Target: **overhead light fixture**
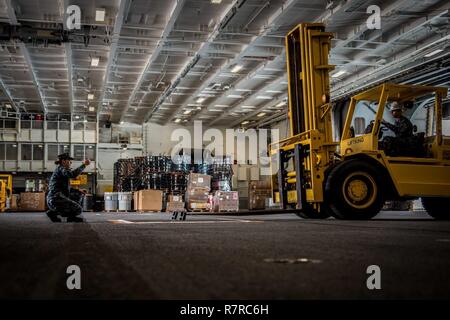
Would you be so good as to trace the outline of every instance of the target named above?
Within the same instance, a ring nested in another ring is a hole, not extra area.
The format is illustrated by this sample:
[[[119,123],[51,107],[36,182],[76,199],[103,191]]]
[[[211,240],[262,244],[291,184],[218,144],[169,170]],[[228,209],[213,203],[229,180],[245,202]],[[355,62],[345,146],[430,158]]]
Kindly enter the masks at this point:
[[[8,103],[6,103],[5,106],[7,109],[11,109],[12,107],[12,105]]]
[[[99,59],[101,58],[97,57],[92,57],[91,60],[91,66],[97,67],[99,64]]]
[[[205,98],[203,97],[199,97],[196,101],[197,103],[201,103],[205,101]]]
[[[284,92],[277,90],[276,90],[266,90],[267,94],[268,93],[280,94]]]
[[[247,121],[244,121],[240,124],[244,125],[249,123],[249,121],[245,120]]]
[[[89,121],[86,119],[84,119],[83,122],[86,123]]]
[[[264,112],[262,112],[258,114],[257,117],[261,117],[267,114]]]
[[[425,55],[424,57],[428,57],[427,58],[435,55],[443,51],[443,49],[438,49],[436,50],[435,50]]]
[[[243,67],[242,65],[235,65],[231,70],[232,73],[236,73],[240,71]]]
[[[211,3],[215,4],[219,4],[223,1],[221,0],[211,0]]]
[[[286,105],[286,101],[282,101],[280,102],[275,106],[277,107],[281,107],[285,105]]]
[[[336,78],[341,76],[342,75],[347,73],[347,71],[343,70],[341,70],[336,73],[332,75],[331,76],[331,77]]]
[[[243,109],[253,109],[256,107],[254,106],[248,105],[244,105],[240,107]]]
[[[178,118],[173,121],[176,123],[178,123],[182,120]]]
[[[270,96],[257,96],[256,99],[265,100],[270,100],[273,98]]]
[[[226,108],[230,106],[226,105],[217,104],[213,106],[221,108]]]
[[[94,94],[90,93],[89,93],[87,97],[88,100],[93,100],[94,98]]]
[[[105,18],[105,9],[101,8],[100,8],[96,9],[96,11],[95,18],[96,22],[104,22]]]
[[[224,110],[216,109],[210,109],[207,111],[212,112],[221,112]]]
[[[242,98],[242,96],[240,95],[236,95],[230,94],[232,95],[227,95],[228,98]]]
[[[120,124],[123,125],[124,123],[124,121],[121,121]]]
[[[201,107],[199,106],[196,107],[197,110],[201,110]]]
[[[187,115],[191,113],[192,110],[188,109],[190,110],[186,110],[182,113],[186,115]]]
[[[80,117],[79,116],[75,116],[75,119],[79,119]]]
[[[95,111],[95,108],[92,106],[91,105],[88,109],[90,113],[91,112]]]

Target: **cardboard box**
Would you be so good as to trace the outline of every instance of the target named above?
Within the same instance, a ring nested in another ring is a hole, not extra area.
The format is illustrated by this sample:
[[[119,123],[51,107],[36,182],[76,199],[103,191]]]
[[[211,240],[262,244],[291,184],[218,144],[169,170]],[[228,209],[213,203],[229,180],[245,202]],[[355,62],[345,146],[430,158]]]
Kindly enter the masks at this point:
[[[168,198],[168,203],[171,202],[183,202],[183,197],[180,195],[169,195]]]
[[[216,191],[214,195],[213,201],[213,205],[214,211],[220,212],[221,211],[238,211],[239,209],[239,199],[238,192],[236,191],[229,191],[227,192],[223,191]]]
[[[133,208],[134,210],[138,210],[139,203],[139,199],[140,193],[139,191],[135,191],[134,193],[133,191]]]
[[[18,209],[18,205],[19,195],[15,194],[13,194],[12,196],[11,194],[10,202],[10,206],[9,210],[12,211],[17,211]]]
[[[271,190],[271,185],[270,181],[250,181],[249,186],[249,190]]]
[[[166,208],[166,212],[184,211],[185,211],[185,204],[184,202],[176,201],[174,202],[168,202]]]
[[[194,173],[190,173],[188,179],[188,188],[195,188],[200,187],[209,188],[210,190],[211,184],[211,176],[202,174]]]
[[[23,211],[46,211],[46,200],[45,193],[43,192],[25,192],[20,194],[20,210]]]
[[[250,181],[248,191],[249,205],[248,203],[249,210],[262,210],[266,208],[266,198],[272,197],[271,190],[271,186],[270,181]]]
[[[156,211],[160,212],[162,210],[162,206],[163,192],[160,190],[154,190],[150,189],[148,190],[142,190],[138,191],[135,197],[135,210],[140,211]]]
[[[195,187],[193,188],[189,188],[187,189],[185,197],[187,202],[207,202],[209,194],[210,189],[207,187]]]
[[[199,209],[204,210],[208,209],[208,202],[201,202],[189,201],[188,204],[188,209],[190,210]]]

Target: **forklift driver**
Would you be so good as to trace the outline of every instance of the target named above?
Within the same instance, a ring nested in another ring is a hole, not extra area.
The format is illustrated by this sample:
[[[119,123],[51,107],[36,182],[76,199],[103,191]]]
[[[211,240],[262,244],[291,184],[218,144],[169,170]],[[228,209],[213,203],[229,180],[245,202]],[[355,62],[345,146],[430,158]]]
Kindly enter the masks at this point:
[[[396,123],[392,124],[383,120],[382,123],[384,126],[395,133],[395,137],[385,137],[382,141],[382,145],[387,155],[392,156],[406,156],[410,153],[409,148],[411,141],[410,141],[413,136],[413,125],[407,117],[403,116],[402,112],[402,108],[397,102],[393,102],[391,109],[392,114]]]

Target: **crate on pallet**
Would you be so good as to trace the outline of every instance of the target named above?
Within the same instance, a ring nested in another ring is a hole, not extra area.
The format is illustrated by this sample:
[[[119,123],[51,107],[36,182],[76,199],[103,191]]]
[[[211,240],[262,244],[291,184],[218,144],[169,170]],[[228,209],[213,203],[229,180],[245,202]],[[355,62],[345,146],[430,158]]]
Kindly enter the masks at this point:
[[[232,212],[239,211],[239,199],[238,192],[236,191],[217,191],[214,193],[213,202],[213,207],[212,207],[215,212]]]

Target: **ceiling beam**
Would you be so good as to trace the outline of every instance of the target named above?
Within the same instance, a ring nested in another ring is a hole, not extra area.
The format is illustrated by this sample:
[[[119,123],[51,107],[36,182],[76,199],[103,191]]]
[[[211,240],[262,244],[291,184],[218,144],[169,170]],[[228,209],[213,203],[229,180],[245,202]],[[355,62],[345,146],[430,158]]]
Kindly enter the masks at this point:
[[[100,89],[101,93],[100,99],[98,100],[97,113],[98,114],[102,111],[105,94],[106,90],[105,89],[107,85],[112,73],[112,69],[115,64],[119,39],[123,24],[128,14],[129,8],[130,10],[131,0],[121,0],[119,6],[115,19],[111,44],[108,57],[107,66],[106,66],[102,84]]]
[[[260,40],[261,40],[271,32],[273,32],[276,27],[279,23],[286,12],[290,12],[297,3],[297,0],[288,0],[273,14],[268,18],[267,26],[272,26],[259,30],[261,31],[253,36],[248,44],[244,45],[239,54],[237,54],[234,58],[229,60],[220,67],[213,75],[206,79],[193,95],[191,99],[189,99],[172,114],[169,121],[171,121],[182,109],[186,107],[188,103],[192,103],[192,99],[195,99],[209,84],[211,82],[226,70],[229,70],[231,66],[237,63],[247,54],[247,50],[249,50]],[[197,119],[204,115],[206,111],[206,108],[194,116]],[[214,101],[219,99],[222,95],[215,98]]]
[[[166,40],[174,28],[175,23],[179,16],[187,0],[176,0],[169,15],[166,25],[154,50],[148,57],[146,64],[139,77],[135,87],[131,93],[127,104],[121,116],[120,121],[122,121],[126,115],[129,109],[134,102],[136,97],[136,93],[139,91],[142,84],[145,78],[147,72],[152,64],[157,58],[162,50]]]
[[[145,117],[145,123],[149,120],[154,112],[156,112],[159,107],[175,88],[181,81],[193,66],[201,59],[203,54],[208,50],[209,44],[213,42],[216,37],[220,34],[222,29],[226,27],[227,24],[232,18],[238,10],[238,8],[242,6],[243,2],[238,0],[234,0],[224,11],[225,13],[220,18],[220,22],[216,24],[213,30],[208,36],[207,41],[203,42],[192,59],[182,68],[178,75],[172,83],[172,84],[160,98],[155,102],[154,107]],[[181,107],[177,110],[182,110]]]

